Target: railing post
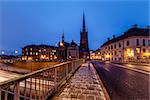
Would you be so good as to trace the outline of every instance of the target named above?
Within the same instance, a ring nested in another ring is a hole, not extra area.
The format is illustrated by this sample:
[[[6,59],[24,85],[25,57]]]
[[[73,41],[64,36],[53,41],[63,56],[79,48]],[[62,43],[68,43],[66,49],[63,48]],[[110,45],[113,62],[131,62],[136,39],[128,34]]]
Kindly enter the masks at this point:
[[[54,71],[55,71],[54,76],[54,83],[55,91],[57,91],[57,68],[55,68]]]
[[[68,64],[64,65],[66,66],[66,78],[67,80],[68,72]]]
[[[32,77],[30,77],[30,100],[32,100]]]
[[[7,100],[8,98],[8,85],[6,85],[6,89],[4,93],[5,93],[5,95],[4,99]]]
[[[19,82],[15,82],[14,85],[14,100],[19,100],[20,91],[19,86]]]
[[[24,100],[26,100],[26,87],[27,83],[26,85],[26,80],[25,78],[25,82],[24,91]]]
[[[72,68],[71,72],[73,72],[73,62],[71,62],[71,70]]]
[[[0,88],[0,100],[1,100],[2,96],[1,86]]]

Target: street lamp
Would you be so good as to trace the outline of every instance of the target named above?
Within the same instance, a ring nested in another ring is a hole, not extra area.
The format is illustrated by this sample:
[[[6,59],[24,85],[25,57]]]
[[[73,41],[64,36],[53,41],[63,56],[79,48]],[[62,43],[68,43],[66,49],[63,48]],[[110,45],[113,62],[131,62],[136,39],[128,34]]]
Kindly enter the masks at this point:
[[[15,50],[15,54],[18,54],[18,52],[19,51]]]
[[[2,50],[1,54],[5,54],[4,50],[3,52]]]

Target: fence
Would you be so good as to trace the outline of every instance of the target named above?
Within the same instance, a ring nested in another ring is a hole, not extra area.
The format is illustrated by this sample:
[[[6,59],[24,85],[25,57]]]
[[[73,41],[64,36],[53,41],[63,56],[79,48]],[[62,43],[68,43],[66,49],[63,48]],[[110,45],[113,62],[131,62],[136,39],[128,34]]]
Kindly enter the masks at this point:
[[[0,100],[33,100],[31,99],[40,100],[44,100],[46,99],[57,91],[66,81],[67,80],[72,76],[76,69],[78,69],[81,64],[83,63],[83,59],[79,59],[81,60],[78,60],[66,62],[52,66],[36,71],[33,72],[25,75],[23,75],[17,78],[2,82],[1,84],[0,82]]]

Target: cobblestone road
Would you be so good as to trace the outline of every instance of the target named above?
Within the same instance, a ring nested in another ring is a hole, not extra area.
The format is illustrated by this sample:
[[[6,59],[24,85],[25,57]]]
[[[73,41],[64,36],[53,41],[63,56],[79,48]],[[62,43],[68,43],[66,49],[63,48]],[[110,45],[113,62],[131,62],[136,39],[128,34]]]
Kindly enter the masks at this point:
[[[59,94],[57,98],[54,99],[57,100],[106,100],[106,95],[105,97],[104,91],[101,85],[100,84],[99,78],[97,77],[96,72],[92,64],[91,63],[89,67],[88,64],[89,63],[84,63],[86,64],[83,64],[70,80],[70,81],[66,86],[63,91]]]

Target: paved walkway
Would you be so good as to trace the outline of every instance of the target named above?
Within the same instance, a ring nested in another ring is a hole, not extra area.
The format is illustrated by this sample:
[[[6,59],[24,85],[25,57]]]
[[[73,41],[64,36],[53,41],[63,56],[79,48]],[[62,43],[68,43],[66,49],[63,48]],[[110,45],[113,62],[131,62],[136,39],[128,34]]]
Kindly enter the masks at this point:
[[[63,90],[58,96],[53,99],[56,100],[106,100],[106,96],[104,91],[104,89],[101,84],[102,84],[98,77],[94,68],[92,64],[91,63],[89,68],[88,63],[84,63],[86,64],[83,64],[70,80],[69,82]]]

